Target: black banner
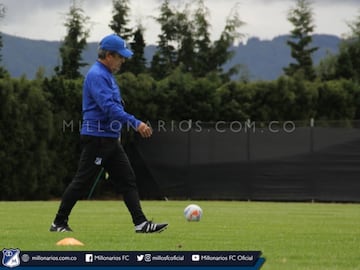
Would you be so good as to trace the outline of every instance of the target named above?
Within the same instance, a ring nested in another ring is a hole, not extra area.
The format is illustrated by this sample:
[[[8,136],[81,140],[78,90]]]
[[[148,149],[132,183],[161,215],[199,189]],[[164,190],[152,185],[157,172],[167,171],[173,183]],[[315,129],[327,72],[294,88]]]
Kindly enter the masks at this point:
[[[18,249],[3,249],[1,256],[2,266],[12,268],[20,266],[28,268],[43,266],[97,266],[105,267],[122,266],[152,267],[167,266],[184,266],[195,267],[213,266],[249,267],[246,269],[258,269],[263,264],[264,260],[261,256],[261,251],[187,251],[183,252],[147,251],[21,251]]]

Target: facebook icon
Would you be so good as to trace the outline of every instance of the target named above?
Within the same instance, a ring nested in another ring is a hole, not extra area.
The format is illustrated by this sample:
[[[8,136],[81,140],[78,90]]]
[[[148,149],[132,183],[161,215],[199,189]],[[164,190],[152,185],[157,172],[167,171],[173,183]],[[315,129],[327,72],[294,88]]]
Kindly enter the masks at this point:
[[[90,263],[94,262],[93,261],[93,254],[85,254],[85,262]]]

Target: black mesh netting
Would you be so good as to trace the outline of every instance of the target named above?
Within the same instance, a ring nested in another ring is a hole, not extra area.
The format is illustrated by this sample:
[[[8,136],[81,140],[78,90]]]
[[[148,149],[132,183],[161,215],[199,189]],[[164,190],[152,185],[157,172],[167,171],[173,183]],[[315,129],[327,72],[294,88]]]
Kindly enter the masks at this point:
[[[247,128],[245,124],[236,123],[204,124],[193,126],[191,130],[174,125],[169,128],[154,128],[154,136],[149,140],[137,139],[126,147],[137,174],[141,197],[147,199],[157,199],[166,197],[174,199],[266,200],[277,201],[325,201],[360,202],[360,129],[353,123],[349,124],[319,123],[314,127],[307,127],[299,123],[285,123],[254,125]]]

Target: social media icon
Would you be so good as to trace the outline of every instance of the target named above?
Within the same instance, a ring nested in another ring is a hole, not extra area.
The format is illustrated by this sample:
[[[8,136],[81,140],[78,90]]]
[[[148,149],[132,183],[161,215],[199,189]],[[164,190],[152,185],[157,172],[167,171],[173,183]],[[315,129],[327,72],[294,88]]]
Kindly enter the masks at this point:
[[[192,261],[200,261],[200,255],[198,254],[193,254],[192,257]]]
[[[144,257],[144,255],[137,255],[137,261],[143,261]]]
[[[151,262],[151,254],[145,254],[145,261],[147,262]]]
[[[90,263],[94,262],[93,261],[93,254],[85,254],[85,262]]]

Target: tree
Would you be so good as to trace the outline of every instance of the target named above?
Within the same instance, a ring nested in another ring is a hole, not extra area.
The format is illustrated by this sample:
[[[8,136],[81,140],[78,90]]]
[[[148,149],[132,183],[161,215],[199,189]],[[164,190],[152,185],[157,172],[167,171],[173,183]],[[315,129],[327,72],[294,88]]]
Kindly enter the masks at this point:
[[[197,9],[195,10],[192,29],[193,29],[194,57],[195,57],[194,64],[192,71],[195,76],[205,76],[209,71],[209,67],[212,60],[208,57],[211,55],[212,45],[210,38],[209,27],[210,29],[210,24],[208,20],[208,17],[210,13],[208,9],[205,5],[203,0],[197,0]]]
[[[52,123],[54,130],[54,135],[48,143],[48,148],[51,153],[53,153],[52,158],[53,164],[56,164],[56,171],[52,175],[56,175],[57,186],[52,187],[57,194],[62,192],[63,186],[70,182],[77,168],[77,161],[79,157],[80,149],[79,134],[79,130],[81,126],[81,107],[82,79],[72,80],[65,79],[62,77],[52,77],[51,79],[45,78],[42,83],[42,90],[46,96],[51,105],[50,108],[53,116]]]
[[[311,55],[319,48],[315,47],[309,47],[312,42],[312,35],[311,35],[314,30],[315,26],[313,22],[313,13],[310,0],[297,0],[296,7],[289,9],[287,20],[293,24],[294,28],[291,32],[291,39],[286,42],[291,47],[291,55],[298,63],[290,63],[290,65],[284,69],[285,74],[289,76],[299,75],[305,79],[312,81],[316,76]]]
[[[146,60],[144,56],[145,47],[146,47],[145,41],[143,35],[144,30],[140,22],[135,30],[133,30],[128,26],[129,22],[129,18],[128,20],[130,10],[129,5],[129,0],[113,0],[113,15],[112,20],[109,26],[117,35],[121,36],[124,40],[129,41],[130,47],[134,54],[131,58],[126,61],[123,67],[119,73],[127,72],[131,72],[135,74],[138,74],[146,71]]]
[[[61,66],[57,66],[55,69],[56,74],[65,78],[70,79],[75,79],[81,77],[80,68],[86,66],[87,63],[82,62],[82,52],[87,44],[87,39],[89,35],[90,30],[85,27],[89,20],[89,17],[85,16],[82,8],[78,6],[76,0],[73,0],[68,14],[64,25],[67,29],[67,35],[64,40],[59,50],[61,58]]]
[[[236,40],[242,37],[242,34],[237,30],[245,24],[240,18],[237,7],[236,5],[232,10],[230,14],[227,18],[225,27],[221,34],[219,39],[216,41],[214,43],[211,55],[211,60],[209,63],[209,72],[214,71],[221,75],[224,80],[229,80],[232,75],[238,73],[239,66],[235,66],[231,68],[228,72],[224,73],[223,69],[223,65],[233,57],[234,51],[229,50]]]
[[[330,80],[335,79],[336,66],[338,58],[338,55],[332,54],[328,52],[327,52],[326,56],[322,59],[316,68],[317,77],[322,81],[326,81]]]
[[[0,157],[2,161],[0,165],[0,187],[1,189],[0,200],[15,200],[48,199],[50,195],[50,187],[55,184],[58,164],[52,163],[51,154],[47,147],[49,142],[53,137],[55,133],[53,127],[54,123],[51,111],[51,106],[39,83],[35,81],[30,81],[23,78],[19,79],[5,78],[0,81],[0,140],[1,144]],[[24,186],[24,179],[26,179],[26,183]]]
[[[146,45],[143,34],[144,31],[142,26],[139,24],[136,30],[134,31],[133,36],[133,41],[130,42],[130,47],[134,54],[133,55],[125,64],[124,70],[130,72],[134,73],[135,75],[146,72],[147,71],[146,64],[146,60],[144,56],[144,53]]]
[[[175,39],[176,31],[175,33],[176,27],[175,12],[171,9],[170,5],[169,0],[165,0],[160,8],[160,16],[154,19],[161,25],[161,32],[158,36],[159,39],[157,47],[157,51],[153,57],[151,64],[151,73],[156,79],[160,79],[165,77],[170,74],[172,70],[176,67],[177,51],[172,43]]]
[[[153,58],[151,65],[151,72],[156,79],[163,78],[167,76],[179,66],[184,72],[190,72],[196,77],[203,77],[212,72],[223,74],[222,66],[233,56],[234,52],[229,51],[235,40],[241,36],[237,29],[244,24],[239,18],[236,7],[232,13],[228,16],[225,27],[221,35],[220,39],[213,44],[210,39],[209,29],[210,25],[207,19],[209,12],[205,5],[203,0],[195,0],[196,8],[194,13],[190,9],[190,5],[186,5],[184,11],[179,11],[170,7],[169,0],[165,0],[160,9],[160,17],[154,19],[161,25],[161,33],[159,36],[158,49]],[[236,69],[231,69],[228,74],[224,74],[224,78],[228,78],[230,73],[234,72]]]
[[[132,29],[128,27],[129,20],[128,18],[130,9],[129,6],[129,0],[113,0],[113,9],[112,11],[113,15],[112,20],[109,25],[109,26],[114,32],[120,36],[125,40],[129,40],[133,33],[132,34]]]
[[[340,48],[340,52],[337,58],[335,65],[335,77],[340,78],[351,79],[360,82],[360,12],[356,19],[353,22],[347,23],[351,30],[350,36],[341,43]]]
[[[195,12],[192,12],[191,5],[187,4],[182,12],[171,7],[168,0],[165,0],[160,9],[161,14],[160,17],[155,19],[161,26],[161,34],[159,35],[158,50],[153,59],[151,68],[152,72],[157,78],[161,78],[165,77],[178,67],[185,72],[190,72],[197,77],[205,76],[207,73],[209,57],[211,50],[211,46],[210,35],[208,29],[210,24],[207,19],[209,12],[205,5],[203,0],[196,0],[195,3],[197,6]]]
[[[172,42],[174,45],[176,51],[175,55],[177,59],[174,59],[175,65],[176,67],[180,67],[184,72],[191,72],[195,75],[196,71],[195,64],[197,60],[197,56],[195,52],[195,48],[194,31],[195,28],[194,23],[191,19],[191,15],[190,6],[186,5],[184,11],[176,11],[174,15],[173,21],[174,31],[174,39]]]

